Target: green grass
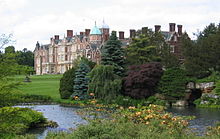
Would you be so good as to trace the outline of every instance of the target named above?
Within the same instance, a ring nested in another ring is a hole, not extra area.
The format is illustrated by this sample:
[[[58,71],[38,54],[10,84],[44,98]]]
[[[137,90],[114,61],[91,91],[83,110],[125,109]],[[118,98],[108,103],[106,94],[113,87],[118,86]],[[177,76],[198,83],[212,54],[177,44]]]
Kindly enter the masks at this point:
[[[59,86],[60,78],[63,76],[61,75],[38,75],[30,76],[30,80],[32,81],[27,83],[23,82],[23,81],[25,77],[24,75],[20,75],[13,78],[17,81],[18,81],[22,82],[22,85],[18,87],[19,90],[25,94],[38,95],[46,95],[52,97],[52,99],[56,101],[59,100],[60,100],[59,90]]]

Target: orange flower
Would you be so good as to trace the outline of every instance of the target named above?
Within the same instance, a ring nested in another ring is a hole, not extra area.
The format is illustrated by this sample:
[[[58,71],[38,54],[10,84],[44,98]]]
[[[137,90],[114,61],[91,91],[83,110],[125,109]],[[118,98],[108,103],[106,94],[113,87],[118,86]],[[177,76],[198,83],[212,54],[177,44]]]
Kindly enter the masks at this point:
[[[93,96],[94,96],[94,93],[91,93],[88,95]]]
[[[92,100],[91,103],[94,104],[98,101],[95,100]]]
[[[78,100],[80,98],[77,96],[72,97],[76,100]]]
[[[166,124],[166,121],[162,121],[161,124]]]
[[[133,107],[131,106],[130,106],[129,107],[128,109],[135,109],[134,105]]]
[[[140,116],[141,114],[141,112],[136,112],[135,114],[136,116]]]

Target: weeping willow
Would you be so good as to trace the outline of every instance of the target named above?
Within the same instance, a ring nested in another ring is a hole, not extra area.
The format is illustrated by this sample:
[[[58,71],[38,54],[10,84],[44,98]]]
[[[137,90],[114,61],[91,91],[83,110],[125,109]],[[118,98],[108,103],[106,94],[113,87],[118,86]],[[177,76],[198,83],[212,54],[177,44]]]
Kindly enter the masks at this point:
[[[94,93],[96,98],[103,100],[107,102],[109,102],[113,100],[119,93],[120,95],[121,89],[121,81],[120,77],[114,74],[114,68],[113,66],[105,65],[97,65],[89,74],[90,80],[88,88],[88,93]]]

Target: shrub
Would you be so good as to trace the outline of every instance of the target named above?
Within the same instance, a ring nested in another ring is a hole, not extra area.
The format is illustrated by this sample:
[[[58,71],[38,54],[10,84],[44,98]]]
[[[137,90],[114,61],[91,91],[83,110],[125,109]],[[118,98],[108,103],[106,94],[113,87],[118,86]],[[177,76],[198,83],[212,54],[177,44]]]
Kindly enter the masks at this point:
[[[128,76],[123,79],[123,90],[124,88],[123,94],[131,97],[136,99],[140,99],[148,97],[154,94],[155,93],[154,90],[156,86],[159,81],[162,74],[163,73],[161,63],[152,63],[154,62],[146,64],[136,66],[134,65],[129,67],[128,74]]]
[[[0,78],[0,108],[6,106],[10,106],[14,105],[19,102],[21,101],[21,99],[18,94],[17,88],[16,88],[19,84],[20,83],[16,83],[11,81],[5,80],[1,80]]]
[[[97,65],[89,74],[90,80],[89,84],[88,93],[94,93],[95,97],[102,100],[106,102],[111,102],[119,93],[120,95],[121,89],[121,80],[118,76],[114,74],[114,67],[112,66],[106,65],[108,66],[102,65]]]
[[[52,100],[53,99],[49,96],[45,95],[41,95],[27,94],[22,94],[18,96],[22,99],[21,100],[20,102],[24,102],[28,103],[33,102],[51,102]]]
[[[216,94],[220,95],[220,79],[216,84],[216,86],[214,90],[215,94]]]
[[[185,71],[179,68],[172,68],[165,70],[165,71],[159,83],[158,88],[159,93],[161,93],[165,95],[166,97],[170,97],[175,99],[179,99],[183,97],[185,94],[185,88],[187,81],[187,79]]]
[[[138,138],[143,139],[149,139],[170,138],[174,139],[176,138],[181,139],[192,138],[192,134],[186,134],[186,131],[188,123],[187,120],[177,116],[172,116],[171,114],[167,113],[163,110],[163,107],[154,105],[150,105],[149,107],[141,107],[139,108],[131,107],[128,109],[124,109],[118,110],[112,118],[108,119],[99,119],[93,120],[87,125],[82,125],[77,128],[74,132],[69,134],[67,133],[50,133],[47,138],[59,139],[60,138],[84,139],[134,139]]]
[[[6,107],[2,107],[4,108],[0,108],[0,137],[4,135],[11,135],[23,133],[29,128],[31,127],[38,126],[36,125],[42,123],[46,122],[46,120],[43,116],[42,113],[32,110],[28,108],[7,107]]]
[[[66,99],[70,97],[73,92],[73,90],[75,75],[76,67],[74,67],[71,69],[66,71],[63,75],[63,76],[60,81],[60,85],[59,92],[62,99]]]

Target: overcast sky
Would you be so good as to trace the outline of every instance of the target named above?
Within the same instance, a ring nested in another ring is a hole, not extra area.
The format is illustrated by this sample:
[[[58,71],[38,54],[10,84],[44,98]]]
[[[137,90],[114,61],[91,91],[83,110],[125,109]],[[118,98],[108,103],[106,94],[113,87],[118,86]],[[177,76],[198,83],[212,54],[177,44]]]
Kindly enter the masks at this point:
[[[142,27],[146,27],[154,28],[155,23],[161,25],[163,31],[168,30],[168,24],[170,23],[183,24],[183,31],[187,31],[190,36],[193,37],[192,33],[195,33],[204,29],[204,27],[211,23],[220,23],[220,0],[0,0],[0,34],[6,34],[13,33],[13,39],[16,40],[15,47],[17,51],[27,47],[30,50],[34,50],[37,40],[41,44],[45,44],[49,43],[50,38],[56,34],[60,35],[62,39],[67,29],[72,29],[76,33],[78,33],[86,28],[92,28],[96,20],[97,25],[101,25],[103,20],[109,25],[111,30],[121,31],[125,31],[125,35],[129,36],[129,29],[139,29]]]

